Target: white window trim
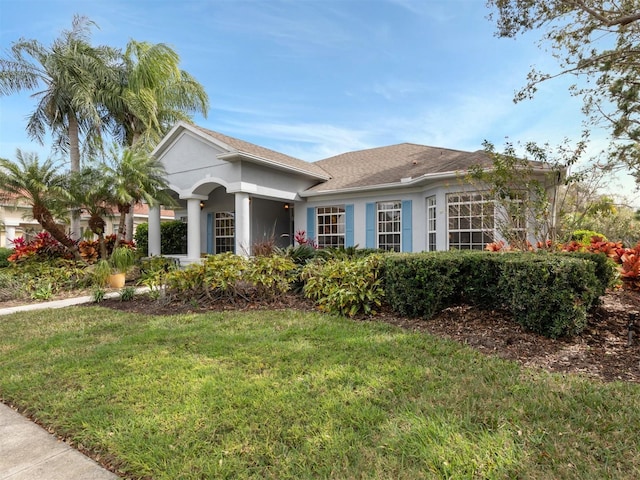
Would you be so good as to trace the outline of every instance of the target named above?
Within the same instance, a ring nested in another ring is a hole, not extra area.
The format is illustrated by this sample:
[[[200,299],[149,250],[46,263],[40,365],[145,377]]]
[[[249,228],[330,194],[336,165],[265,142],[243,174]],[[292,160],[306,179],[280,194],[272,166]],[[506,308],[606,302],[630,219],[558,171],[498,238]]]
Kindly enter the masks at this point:
[[[316,229],[316,241],[319,248],[325,248],[345,246],[346,242],[346,209],[344,205],[329,205],[316,207],[315,215]],[[335,215],[338,222],[322,222],[319,220],[327,218],[331,219]],[[331,239],[335,237],[339,238],[337,244],[331,242],[327,243],[325,239]],[[328,226],[332,231],[335,224],[335,231],[325,232]],[[341,237],[342,241],[339,240]]]
[[[376,225],[376,247],[383,250],[402,252],[402,202],[399,200],[393,200],[391,201],[384,201],[376,202],[376,215],[375,219]],[[380,217],[380,213],[388,213],[386,212],[397,213],[398,217],[396,221],[395,219],[381,221]],[[398,242],[388,242],[381,245],[380,238],[387,235],[398,235]],[[390,225],[394,228],[397,224],[397,230],[393,229],[390,231],[381,231],[381,224]],[[383,206],[387,206],[389,205],[394,205],[390,208],[380,208]],[[390,246],[394,248],[387,248]]]

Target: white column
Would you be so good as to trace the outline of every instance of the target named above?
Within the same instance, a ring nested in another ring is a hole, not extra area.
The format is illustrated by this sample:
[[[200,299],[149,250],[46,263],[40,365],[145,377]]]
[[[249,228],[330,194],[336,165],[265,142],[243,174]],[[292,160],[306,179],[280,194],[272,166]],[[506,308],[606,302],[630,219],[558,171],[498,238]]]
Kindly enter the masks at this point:
[[[191,262],[199,262],[201,254],[200,225],[200,219],[201,215],[200,202],[200,198],[189,198],[187,201],[187,252],[187,260]]]
[[[242,192],[237,192],[235,195],[235,253],[238,255],[249,256],[251,253],[250,226],[250,203],[249,194]]]
[[[10,248],[12,247],[11,241],[15,239],[15,226],[5,225],[5,245],[3,246]]]
[[[149,207],[148,220],[148,256],[161,255],[161,247],[160,208],[159,206]]]

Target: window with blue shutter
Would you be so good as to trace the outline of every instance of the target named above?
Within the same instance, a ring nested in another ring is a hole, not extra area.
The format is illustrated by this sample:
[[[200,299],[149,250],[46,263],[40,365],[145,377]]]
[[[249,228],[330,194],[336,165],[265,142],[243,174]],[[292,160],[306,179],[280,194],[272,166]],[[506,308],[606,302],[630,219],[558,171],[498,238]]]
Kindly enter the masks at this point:
[[[375,238],[376,232],[376,207],[375,203],[367,203],[366,206],[365,230],[366,236],[366,248],[376,248],[376,242]]]
[[[315,240],[315,223],[316,219],[315,214],[315,208],[309,207],[307,210],[307,221],[306,236],[308,240]]]
[[[345,247],[349,247],[354,246],[354,204],[350,204],[345,206]]]

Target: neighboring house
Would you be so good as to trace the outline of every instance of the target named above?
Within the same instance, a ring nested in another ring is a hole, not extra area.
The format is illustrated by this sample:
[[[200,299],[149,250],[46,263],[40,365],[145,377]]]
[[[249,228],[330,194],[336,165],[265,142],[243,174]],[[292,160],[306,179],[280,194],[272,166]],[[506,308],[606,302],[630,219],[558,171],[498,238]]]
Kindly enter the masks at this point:
[[[6,195],[0,195],[0,219],[3,228],[0,228],[0,246],[5,247],[12,247],[11,240],[20,237],[24,237],[29,239],[38,233],[43,230],[39,224],[31,218],[31,207],[22,201],[16,200],[16,197]],[[134,207],[134,229],[140,224],[147,222],[149,209],[147,205],[139,204]],[[106,225],[106,234],[110,234],[117,233],[119,218],[119,213],[114,215],[105,217]],[[171,210],[162,210],[160,213],[161,221],[174,220],[174,212]],[[81,217],[81,237],[88,229],[88,215],[84,214]]]
[[[473,164],[491,167],[491,158],[483,151],[467,152],[407,143],[346,153],[315,162],[307,162],[217,132],[179,122],[163,139],[153,152],[167,170],[170,188],[181,206],[175,215],[188,223],[187,255],[186,262],[195,261],[204,253],[233,252],[250,256],[252,245],[272,239],[280,246],[292,244],[295,231],[303,231],[321,247],[358,246],[406,252],[458,249],[480,249],[498,238],[494,228],[487,227],[493,220],[493,201],[464,181],[464,172]],[[157,213],[152,209],[149,219],[149,254],[161,254]],[[536,164],[534,169],[543,175],[549,171],[543,164]]]

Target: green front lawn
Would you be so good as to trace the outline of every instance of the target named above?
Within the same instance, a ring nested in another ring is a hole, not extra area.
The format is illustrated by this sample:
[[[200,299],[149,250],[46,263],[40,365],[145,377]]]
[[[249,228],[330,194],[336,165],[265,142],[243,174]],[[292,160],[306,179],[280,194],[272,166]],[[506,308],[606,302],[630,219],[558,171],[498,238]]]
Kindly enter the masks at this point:
[[[604,384],[590,380],[524,369],[512,363],[483,356],[467,348],[420,333],[412,333],[383,323],[355,321],[318,314],[284,311],[229,312],[155,317],[118,312],[99,307],[76,307],[58,311],[25,313],[0,318],[0,399],[17,405],[35,418],[115,465],[126,477],[164,479],[291,479],[548,478],[640,478],[640,384]]]

